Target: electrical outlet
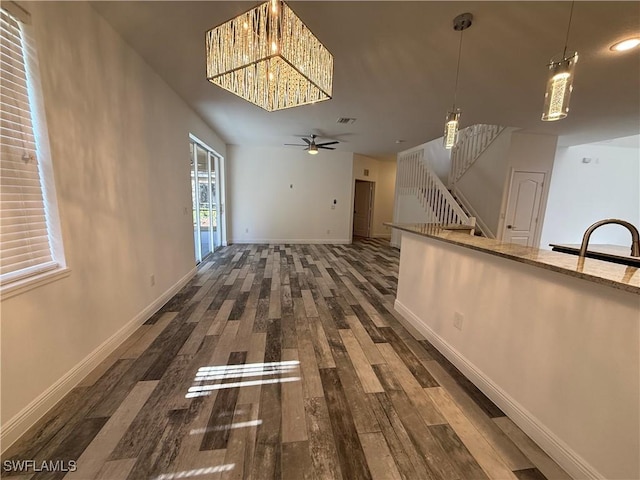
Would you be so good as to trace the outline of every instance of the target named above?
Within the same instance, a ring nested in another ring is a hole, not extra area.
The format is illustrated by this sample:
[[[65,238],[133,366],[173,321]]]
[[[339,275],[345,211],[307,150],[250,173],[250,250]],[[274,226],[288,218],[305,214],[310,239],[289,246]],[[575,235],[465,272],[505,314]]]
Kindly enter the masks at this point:
[[[459,312],[455,312],[454,315],[453,323],[454,327],[460,330],[462,330],[464,318],[463,314]]]
[[[154,286],[155,284],[155,276],[156,275],[152,274],[150,276],[150,286]]]

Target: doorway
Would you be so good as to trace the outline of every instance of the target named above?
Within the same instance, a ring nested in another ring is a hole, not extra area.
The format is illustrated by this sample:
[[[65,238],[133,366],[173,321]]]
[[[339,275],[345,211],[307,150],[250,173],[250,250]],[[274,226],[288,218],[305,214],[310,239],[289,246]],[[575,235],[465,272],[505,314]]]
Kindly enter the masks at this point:
[[[353,235],[361,237],[370,237],[373,214],[373,207],[375,183],[369,181],[355,180],[354,206]]]
[[[539,223],[541,201],[545,177],[545,173],[541,172],[513,171],[511,177],[503,235],[503,241],[528,246],[536,246],[540,233],[540,221]]]
[[[191,177],[195,257],[196,263],[200,263],[206,256],[214,251],[221,243],[219,223],[220,217],[219,213],[220,199],[219,177],[218,173],[220,168],[220,157],[205,145],[198,142],[192,138],[190,143]]]

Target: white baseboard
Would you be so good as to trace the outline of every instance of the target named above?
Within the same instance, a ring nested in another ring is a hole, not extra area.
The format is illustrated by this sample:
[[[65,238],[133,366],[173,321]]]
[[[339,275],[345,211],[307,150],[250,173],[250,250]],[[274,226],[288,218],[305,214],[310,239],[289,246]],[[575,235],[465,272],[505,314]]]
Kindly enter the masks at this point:
[[[232,239],[229,244],[351,244],[351,239],[284,239],[262,238],[254,238],[246,239]]]
[[[575,452],[572,448],[559,438],[527,410],[465,357],[448,343],[411,311],[397,300],[393,303],[395,310],[403,316],[405,320],[431,343],[489,398],[542,449],[574,478],[581,478],[597,480],[605,478],[583,458]]]
[[[0,443],[4,452],[89,374],[97,365],[103,361],[141,325],[160,309],[164,304],[186,285],[196,272],[196,268],[193,268],[175,284],[158,297],[155,301],[145,308],[70,370],[29,404],[2,426],[0,434]]]

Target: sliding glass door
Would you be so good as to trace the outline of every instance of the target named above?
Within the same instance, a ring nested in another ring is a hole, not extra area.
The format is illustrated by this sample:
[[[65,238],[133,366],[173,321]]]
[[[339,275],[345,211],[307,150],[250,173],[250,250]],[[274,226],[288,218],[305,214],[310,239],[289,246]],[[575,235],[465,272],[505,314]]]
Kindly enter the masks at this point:
[[[191,158],[191,176],[193,207],[193,217],[195,252],[195,258],[198,263],[210,253],[214,251],[216,247],[220,246],[220,231],[218,224],[219,189],[216,183],[216,173],[219,167],[219,158],[212,152],[197,142],[192,141],[190,146]]]

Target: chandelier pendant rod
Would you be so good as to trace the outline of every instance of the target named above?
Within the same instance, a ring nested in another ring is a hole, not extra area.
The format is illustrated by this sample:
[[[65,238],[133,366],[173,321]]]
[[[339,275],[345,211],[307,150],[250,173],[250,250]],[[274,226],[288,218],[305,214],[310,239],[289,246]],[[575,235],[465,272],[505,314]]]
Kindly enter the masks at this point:
[[[563,54],[563,59],[566,59],[566,54],[568,46],[568,43],[572,18],[575,1],[576,0],[573,0],[571,4],[569,19],[564,49]]]
[[[464,30],[460,30],[460,37],[458,55],[456,74],[456,78],[455,82],[454,93],[453,110],[455,110],[457,101],[457,92],[459,76],[460,67],[461,59],[461,53],[463,40],[463,36]]]

